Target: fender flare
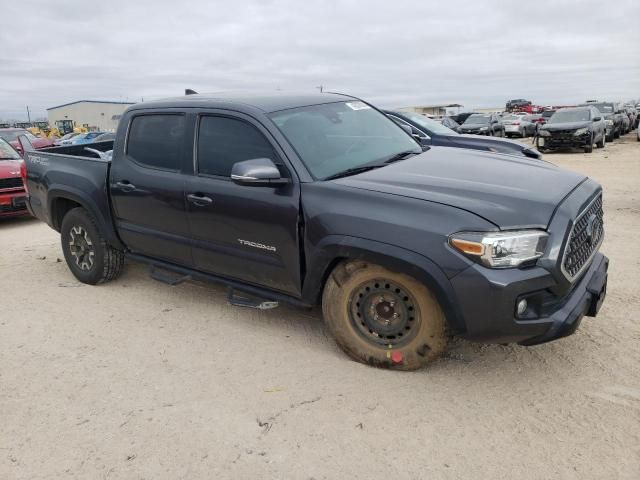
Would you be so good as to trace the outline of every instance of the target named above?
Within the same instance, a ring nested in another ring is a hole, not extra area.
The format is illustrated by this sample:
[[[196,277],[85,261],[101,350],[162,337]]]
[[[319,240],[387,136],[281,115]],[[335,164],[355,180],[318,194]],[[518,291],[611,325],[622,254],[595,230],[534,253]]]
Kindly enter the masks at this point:
[[[123,251],[124,246],[119,239],[111,222],[109,217],[107,219],[95,201],[88,196],[83,191],[67,185],[59,185],[53,184],[48,188],[47,197],[47,211],[51,225],[55,230],[59,231],[61,226],[56,223],[56,218],[54,214],[54,201],[60,199],[67,199],[79,204],[81,207],[86,209],[95,219],[101,232],[108,244]]]
[[[428,258],[413,251],[392,245],[358,237],[335,235],[330,235],[325,237],[315,246],[313,256],[308,259],[308,266],[304,279],[302,294],[303,299],[310,304],[316,305],[321,303],[321,296],[326,280],[337,264],[344,260],[362,260],[374,263],[395,272],[407,274],[422,282],[434,293],[444,312],[449,326],[454,333],[462,333],[466,330],[461,310],[459,308],[455,292],[451,283],[440,267]]]

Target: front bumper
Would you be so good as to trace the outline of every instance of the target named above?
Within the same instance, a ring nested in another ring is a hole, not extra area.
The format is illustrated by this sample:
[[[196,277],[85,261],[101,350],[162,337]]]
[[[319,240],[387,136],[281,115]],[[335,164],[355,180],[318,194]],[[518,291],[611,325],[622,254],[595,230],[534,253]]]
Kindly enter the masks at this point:
[[[552,275],[543,268],[493,270],[480,266],[473,266],[453,278],[452,282],[465,323],[465,330],[460,336],[469,340],[487,343],[518,343],[524,345],[533,345],[548,342],[574,333],[584,316],[596,316],[606,294],[608,258],[600,253],[596,253],[589,267],[578,280],[563,293],[557,291],[558,285]],[[523,298],[531,299],[532,312],[521,319],[516,314],[516,303]]]
[[[30,215],[26,205],[26,192],[23,190],[16,190],[18,191],[0,192],[0,218],[7,217],[12,217],[26,215]]]
[[[591,132],[582,135],[566,134],[553,134],[550,136],[539,136],[539,146],[548,149],[573,148],[581,148],[590,145],[592,136]]]

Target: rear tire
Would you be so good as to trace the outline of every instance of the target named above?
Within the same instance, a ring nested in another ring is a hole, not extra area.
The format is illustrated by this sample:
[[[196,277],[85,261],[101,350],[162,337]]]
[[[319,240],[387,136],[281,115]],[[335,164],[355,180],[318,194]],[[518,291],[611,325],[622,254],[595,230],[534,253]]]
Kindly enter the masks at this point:
[[[79,207],[71,210],[64,217],[61,228],[61,242],[64,256],[70,270],[80,282],[88,284],[95,285],[115,279],[121,274],[124,264],[124,253],[108,245],[99,230],[96,221],[84,208]]]
[[[414,370],[424,366],[436,359],[446,349],[447,341],[445,316],[437,300],[425,285],[410,276],[390,271],[380,266],[359,261],[339,264],[330,275],[324,287],[322,305],[325,323],[341,349],[354,360],[377,367],[401,370]]]

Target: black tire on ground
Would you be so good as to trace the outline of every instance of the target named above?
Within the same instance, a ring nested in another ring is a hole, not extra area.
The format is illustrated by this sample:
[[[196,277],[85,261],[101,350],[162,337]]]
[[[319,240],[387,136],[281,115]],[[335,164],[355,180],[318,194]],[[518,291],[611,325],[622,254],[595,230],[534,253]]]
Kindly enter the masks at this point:
[[[445,316],[436,298],[425,285],[408,275],[393,272],[377,265],[359,261],[340,263],[330,275],[324,287],[322,303],[324,318],[328,328],[339,346],[354,360],[377,367],[401,370],[415,370],[428,364],[442,354],[448,342]]]
[[[614,139],[620,138],[620,131],[618,130],[617,129],[614,133]]]
[[[591,139],[591,143],[587,145],[584,146],[584,153],[592,153],[593,149],[593,136]]]
[[[100,232],[95,219],[83,208],[79,207],[71,210],[64,217],[61,228],[61,243],[65,259],[70,270],[80,282],[95,285],[115,279],[121,274],[124,264],[124,253],[108,245]]]

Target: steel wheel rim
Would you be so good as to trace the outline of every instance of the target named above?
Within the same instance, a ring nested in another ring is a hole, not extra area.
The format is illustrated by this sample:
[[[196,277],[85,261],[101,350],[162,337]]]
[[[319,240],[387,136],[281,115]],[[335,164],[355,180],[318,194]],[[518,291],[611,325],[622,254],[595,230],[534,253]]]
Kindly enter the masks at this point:
[[[409,342],[417,335],[421,322],[417,304],[411,294],[402,285],[387,279],[374,279],[363,283],[353,290],[350,298],[349,315],[353,327],[363,338],[372,343],[382,346],[400,346]]]
[[[94,264],[95,252],[94,245],[85,228],[81,226],[73,226],[70,230],[69,250],[72,257],[73,257],[77,267],[84,271],[88,271],[92,269]]]

